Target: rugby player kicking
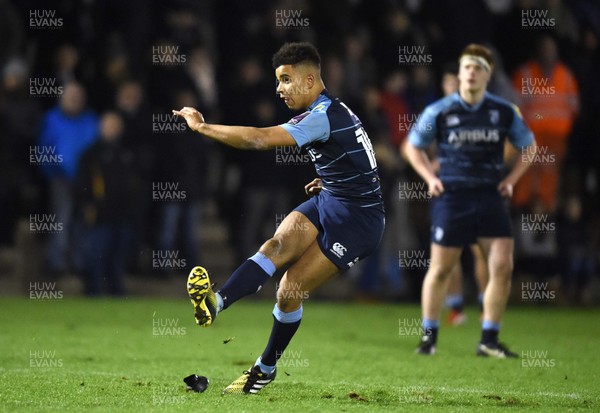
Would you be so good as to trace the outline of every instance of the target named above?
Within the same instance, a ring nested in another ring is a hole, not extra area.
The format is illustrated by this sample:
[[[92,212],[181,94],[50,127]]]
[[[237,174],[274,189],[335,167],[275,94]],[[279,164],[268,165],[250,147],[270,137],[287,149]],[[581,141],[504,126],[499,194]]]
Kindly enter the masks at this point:
[[[266,281],[279,269],[287,269],[279,284],[276,304],[273,310],[274,321],[268,342],[262,354],[250,369],[224,389],[223,393],[256,393],[276,378],[276,364],[300,325],[303,310],[302,299],[315,289],[371,253],[379,245],[384,227],[384,211],[377,167],[371,143],[358,117],[342,102],[327,92],[320,74],[320,57],[315,47],[308,43],[285,43],[273,57],[273,65],[278,83],[277,92],[291,111],[304,111],[283,125],[261,128],[208,124],[196,109],[187,107],[172,112],[183,117],[191,129],[213,140],[244,150],[266,150],[284,146],[298,146],[306,150],[315,166],[318,177],[305,187],[307,194],[314,196],[287,215],[271,239],[267,240],[254,255],[241,264],[218,291],[213,291],[208,272],[202,267],[194,267],[189,275],[187,288],[194,307],[197,324],[209,327],[221,312],[243,297],[257,292]]]

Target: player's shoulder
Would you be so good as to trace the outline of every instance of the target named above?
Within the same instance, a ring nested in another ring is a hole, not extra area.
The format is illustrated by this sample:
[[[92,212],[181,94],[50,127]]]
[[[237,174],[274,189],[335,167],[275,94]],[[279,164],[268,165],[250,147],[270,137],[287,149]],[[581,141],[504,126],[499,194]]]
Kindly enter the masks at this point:
[[[323,106],[319,109],[326,113],[333,127],[337,128],[352,125],[360,124],[361,122],[357,115],[340,99],[330,94],[326,90],[321,94],[326,98],[316,106]]]
[[[492,103],[493,104],[506,107],[512,107],[514,104],[506,99],[498,95],[489,92],[485,92],[485,99]]]
[[[436,116],[443,112],[447,110],[459,102],[458,94],[453,94],[446,96],[437,100],[430,104],[425,107],[424,112],[431,116]]]
[[[486,92],[485,98],[487,102],[491,105],[510,112],[515,114],[522,118],[520,110],[516,104],[498,95],[488,92]]]
[[[323,91],[311,106],[308,110],[312,113],[326,113],[333,104],[337,103],[339,100],[332,96],[326,91]]]

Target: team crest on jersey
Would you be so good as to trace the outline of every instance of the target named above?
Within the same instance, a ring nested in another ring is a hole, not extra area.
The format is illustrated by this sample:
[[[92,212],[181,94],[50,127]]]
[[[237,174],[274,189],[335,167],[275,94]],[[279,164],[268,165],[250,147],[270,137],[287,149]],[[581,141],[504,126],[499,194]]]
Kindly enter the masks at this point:
[[[459,115],[450,115],[446,118],[446,122],[448,127],[457,126],[460,124],[460,120],[458,116]]]
[[[496,124],[498,124],[500,116],[499,111],[500,110],[491,109],[493,110],[489,110],[489,112],[490,122],[495,125]]]

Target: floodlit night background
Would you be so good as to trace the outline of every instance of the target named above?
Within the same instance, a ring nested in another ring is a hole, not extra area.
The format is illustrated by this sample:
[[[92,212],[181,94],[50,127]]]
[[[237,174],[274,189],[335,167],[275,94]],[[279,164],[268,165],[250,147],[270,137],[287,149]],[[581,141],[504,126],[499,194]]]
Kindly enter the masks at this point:
[[[524,303],[523,292],[537,281],[553,294],[552,304],[591,304],[598,295],[600,109],[600,7],[593,0],[325,1],[26,1],[2,0],[0,6],[0,289],[3,295],[117,295],[182,296],[186,272],[200,262],[221,282],[271,234],[289,211],[306,198],[302,186],[316,177],[308,155],[295,147],[257,153],[235,151],[189,132],[183,121],[172,116],[171,109],[189,105],[199,109],[209,123],[269,126],[283,123],[293,116],[276,95],[271,56],[285,41],[312,41],[321,52],[323,77],[328,90],[342,99],[363,121],[376,150],[387,210],[386,238],[377,253],[318,293],[327,298],[416,301],[428,263],[429,227],[427,187],[400,156],[399,148],[424,107],[452,89],[458,54],[470,42],[480,42],[494,49],[496,66],[489,90],[518,104],[541,149],[533,166],[517,187],[511,205],[516,251],[512,302]],[[463,261],[466,296],[475,299],[472,259],[466,251]]]

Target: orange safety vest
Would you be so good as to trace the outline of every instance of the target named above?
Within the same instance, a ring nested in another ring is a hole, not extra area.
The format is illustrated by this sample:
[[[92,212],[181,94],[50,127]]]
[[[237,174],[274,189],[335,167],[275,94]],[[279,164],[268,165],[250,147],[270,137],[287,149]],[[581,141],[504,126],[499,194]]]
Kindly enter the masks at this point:
[[[536,137],[542,140],[546,137],[565,141],[571,131],[578,109],[578,89],[576,80],[568,68],[562,63],[555,63],[549,76],[545,75],[538,63],[534,61],[529,61],[514,74],[513,85],[521,97],[520,107],[526,122]]]

